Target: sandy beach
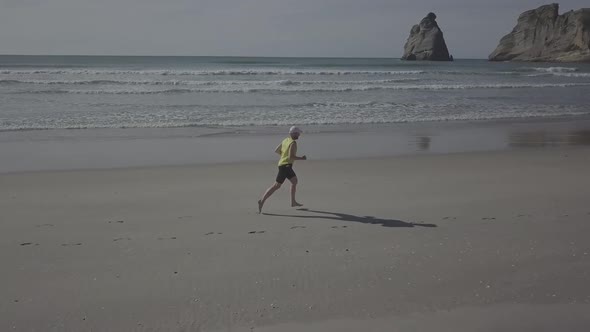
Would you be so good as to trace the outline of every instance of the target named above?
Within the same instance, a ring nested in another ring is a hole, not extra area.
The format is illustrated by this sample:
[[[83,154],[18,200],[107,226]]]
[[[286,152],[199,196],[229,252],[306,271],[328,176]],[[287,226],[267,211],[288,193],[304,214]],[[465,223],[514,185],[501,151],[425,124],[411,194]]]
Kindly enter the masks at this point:
[[[0,209],[1,213],[0,252],[0,331],[504,331],[588,331],[590,327],[590,206],[589,148],[585,146],[337,160],[311,160],[295,165],[300,179],[298,198],[305,206],[299,210],[289,207],[288,189],[286,185],[269,200],[261,216],[257,213],[256,200],[275,178],[275,162],[259,162],[94,170],[0,173]]]

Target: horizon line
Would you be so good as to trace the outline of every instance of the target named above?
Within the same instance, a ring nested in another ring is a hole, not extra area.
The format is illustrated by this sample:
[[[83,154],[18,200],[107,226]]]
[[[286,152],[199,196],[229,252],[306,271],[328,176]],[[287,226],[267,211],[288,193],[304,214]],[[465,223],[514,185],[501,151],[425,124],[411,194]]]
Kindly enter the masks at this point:
[[[256,55],[134,55],[122,54],[118,55],[112,54],[19,54],[13,53],[15,54],[0,54],[0,56],[35,56],[58,57],[191,57],[212,58],[216,57],[235,58],[273,58],[296,59],[371,59],[401,60],[401,57],[387,57],[381,56],[369,57],[347,56],[272,56],[266,55],[262,56]],[[454,60],[489,60],[486,58],[459,58],[455,57]],[[445,62],[444,60],[439,62]]]

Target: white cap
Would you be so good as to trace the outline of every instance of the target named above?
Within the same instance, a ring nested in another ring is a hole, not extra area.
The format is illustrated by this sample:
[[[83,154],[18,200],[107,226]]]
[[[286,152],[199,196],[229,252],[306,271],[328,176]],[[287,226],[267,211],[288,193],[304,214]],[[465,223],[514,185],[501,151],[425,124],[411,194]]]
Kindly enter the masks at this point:
[[[295,126],[292,126],[289,130],[289,134],[297,133],[301,134],[302,132],[303,131],[299,128]]]

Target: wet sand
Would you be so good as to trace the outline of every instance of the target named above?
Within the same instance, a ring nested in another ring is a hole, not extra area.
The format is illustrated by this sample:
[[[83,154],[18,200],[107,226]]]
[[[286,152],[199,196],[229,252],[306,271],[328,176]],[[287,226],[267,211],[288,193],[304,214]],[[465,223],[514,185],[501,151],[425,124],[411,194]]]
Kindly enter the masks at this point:
[[[146,167],[269,161],[275,160],[274,148],[285,137],[288,127],[278,126],[274,127],[178,128],[139,128],[117,129],[57,130],[0,132],[0,173],[30,171],[95,169],[137,167]],[[461,121],[338,126],[306,126],[301,141],[301,150],[315,160],[327,160],[377,158],[412,155],[514,150],[545,147],[590,147],[590,118],[581,116],[576,118],[516,119],[489,121]]]

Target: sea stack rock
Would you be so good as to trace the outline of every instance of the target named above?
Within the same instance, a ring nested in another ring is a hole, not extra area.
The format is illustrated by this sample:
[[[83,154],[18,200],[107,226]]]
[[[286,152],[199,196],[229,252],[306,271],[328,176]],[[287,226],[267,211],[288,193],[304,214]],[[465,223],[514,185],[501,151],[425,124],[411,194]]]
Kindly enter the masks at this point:
[[[413,26],[411,30],[410,35],[404,47],[404,53],[402,57],[403,60],[419,60],[442,61],[452,61],[447,46],[443,37],[443,33],[436,21],[437,16],[433,13],[429,13],[419,24]]]
[[[519,17],[516,27],[507,35],[502,38],[497,48],[489,57],[489,61],[535,61],[558,62],[590,62],[590,8],[581,9],[576,11],[571,11],[559,16],[559,4],[550,4],[522,13]]]

